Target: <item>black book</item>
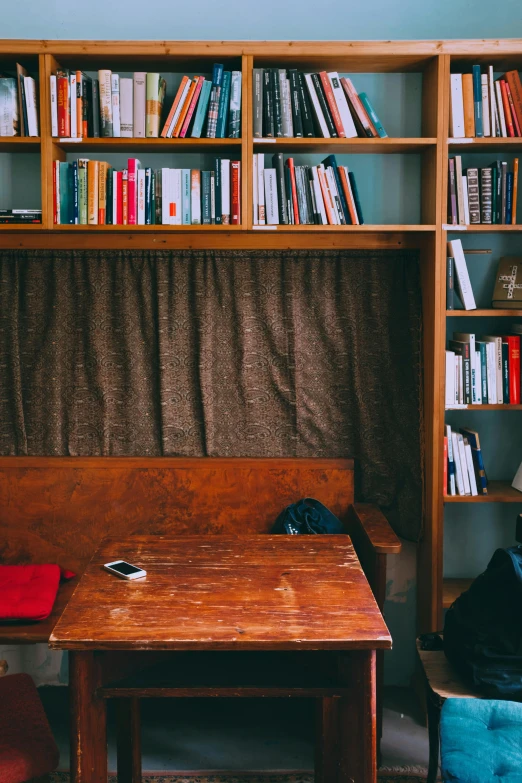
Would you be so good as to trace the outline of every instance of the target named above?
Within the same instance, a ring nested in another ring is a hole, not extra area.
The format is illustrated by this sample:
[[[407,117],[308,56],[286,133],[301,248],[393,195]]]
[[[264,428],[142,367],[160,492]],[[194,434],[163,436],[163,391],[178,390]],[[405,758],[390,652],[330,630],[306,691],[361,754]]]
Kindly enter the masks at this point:
[[[214,175],[215,197],[215,224],[222,224],[222,190],[221,167],[221,158],[216,158],[214,164]]]
[[[360,225],[364,224],[363,214],[358,192],[355,177],[351,170],[348,174],[349,179],[356,210]]]
[[[264,70],[263,75],[263,137],[274,137],[274,124],[273,101],[273,97],[271,89],[271,79],[269,70]]]
[[[299,99],[301,113],[303,132],[303,137],[313,137],[316,135],[314,125],[314,121],[307,88],[304,73],[298,71]]]
[[[314,222],[310,213],[308,195],[307,193],[308,189],[308,185],[307,178],[304,171],[305,166],[295,166],[296,178],[296,184],[298,192],[298,202],[300,215],[302,215],[302,224],[310,224]]]
[[[283,135],[282,112],[281,91],[278,70],[276,69],[270,69],[270,84],[273,97],[274,133],[276,137],[280,137]]]
[[[319,103],[329,131],[332,138],[338,137],[338,134],[334,124],[332,116],[328,105],[319,74],[313,73],[311,75],[313,84],[318,98]]]
[[[24,76],[20,74],[19,83],[19,87],[21,95],[21,99],[22,111],[23,116],[20,119],[22,123],[21,135],[28,136],[28,125],[27,106],[27,102],[25,90]]]
[[[296,69],[289,69],[288,74],[290,85],[290,97],[293,125],[294,137],[303,137],[303,128],[299,95],[299,88],[298,73]]]
[[[313,171],[311,166],[307,166],[307,171],[309,179],[309,186],[311,197],[313,209],[314,219],[314,224],[322,225],[322,219],[321,214],[319,210],[319,205],[317,204],[315,192],[314,188],[314,184]]]
[[[100,107],[99,84],[99,80],[93,80],[92,85],[92,136],[96,138],[100,137]]]
[[[202,216],[202,224],[211,224],[211,171],[201,171],[201,202],[202,206],[201,210]]]
[[[279,218],[279,223],[287,225],[289,223],[287,202],[285,180],[284,162],[282,153],[275,153],[272,158],[272,165],[276,172],[278,200]]]
[[[145,171],[145,225],[151,225],[152,215],[152,168],[146,168]]]
[[[317,222],[316,218],[315,201],[312,190],[312,185],[310,177],[311,167],[307,165],[302,167],[303,173],[303,182],[308,211],[309,220],[311,224],[315,224]]]
[[[92,94],[93,88],[92,79],[84,74],[82,74],[82,118],[83,126],[87,128],[87,136],[92,138],[93,132]]]

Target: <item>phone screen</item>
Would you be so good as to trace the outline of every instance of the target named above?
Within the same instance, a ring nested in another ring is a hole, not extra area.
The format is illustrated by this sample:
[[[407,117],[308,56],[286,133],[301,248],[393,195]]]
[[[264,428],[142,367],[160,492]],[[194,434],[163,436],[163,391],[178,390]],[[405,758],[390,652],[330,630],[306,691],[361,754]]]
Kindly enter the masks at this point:
[[[129,575],[134,574],[142,570],[142,569],[132,565],[124,561],[120,561],[110,566],[111,569],[120,573],[123,575]]]

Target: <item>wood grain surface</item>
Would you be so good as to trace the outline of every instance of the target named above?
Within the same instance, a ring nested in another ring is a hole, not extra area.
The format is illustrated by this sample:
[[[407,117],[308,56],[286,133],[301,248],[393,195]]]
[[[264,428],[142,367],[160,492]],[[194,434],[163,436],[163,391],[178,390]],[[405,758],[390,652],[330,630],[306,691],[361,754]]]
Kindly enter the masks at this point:
[[[324,650],[385,649],[391,647],[391,638],[348,536],[191,536],[169,537],[138,536],[131,539],[108,538],[98,549],[50,638],[50,647],[57,649],[88,650],[296,650]],[[122,580],[104,571],[103,564],[119,558],[136,564],[147,570],[147,578],[135,581]]]

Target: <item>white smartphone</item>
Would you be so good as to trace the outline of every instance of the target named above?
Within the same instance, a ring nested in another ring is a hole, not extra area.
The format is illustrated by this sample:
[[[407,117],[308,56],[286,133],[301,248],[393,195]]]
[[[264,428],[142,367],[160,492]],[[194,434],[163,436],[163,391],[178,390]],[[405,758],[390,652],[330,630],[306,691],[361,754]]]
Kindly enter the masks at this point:
[[[118,560],[103,565],[104,569],[124,579],[133,580],[141,578],[146,576],[147,572],[139,567],[122,560]]]

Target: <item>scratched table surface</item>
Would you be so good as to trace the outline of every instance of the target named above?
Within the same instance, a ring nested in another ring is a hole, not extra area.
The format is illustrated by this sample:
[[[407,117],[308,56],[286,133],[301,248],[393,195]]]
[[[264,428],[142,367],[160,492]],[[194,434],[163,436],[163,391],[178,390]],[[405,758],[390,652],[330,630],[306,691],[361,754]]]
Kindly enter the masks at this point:
[[[50,639],[50,646],[57,649],[86,650],[317,650],[387,649],[391,647],[391,638],[348,536],[272,536],[267,534],[240,536],[182,536],[178,537],[136,536],[125,540],[108,538],[101,544],[82,577]],[[123,580],[103,570],[103,563],[124,559],[145,569],[148,576],[136,581]]]

